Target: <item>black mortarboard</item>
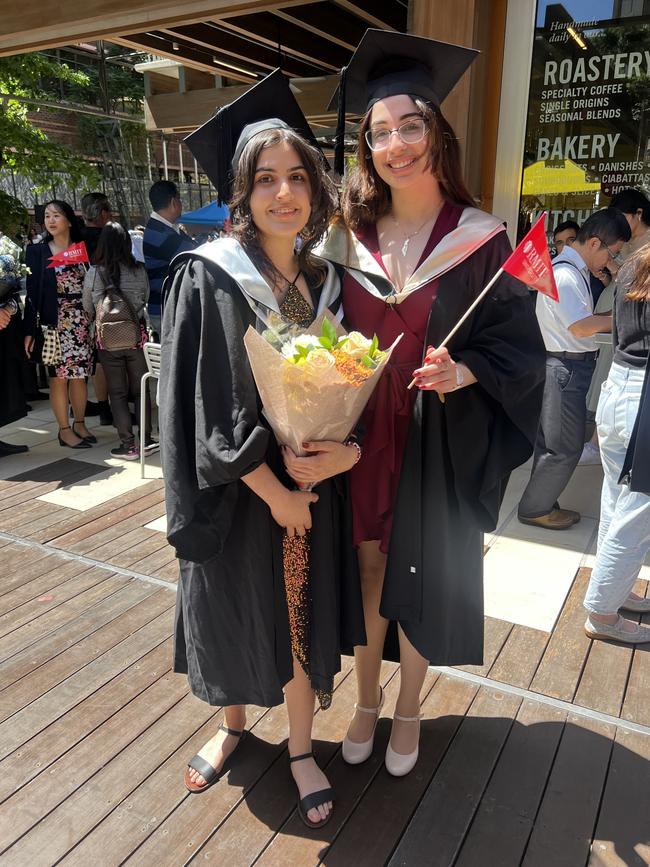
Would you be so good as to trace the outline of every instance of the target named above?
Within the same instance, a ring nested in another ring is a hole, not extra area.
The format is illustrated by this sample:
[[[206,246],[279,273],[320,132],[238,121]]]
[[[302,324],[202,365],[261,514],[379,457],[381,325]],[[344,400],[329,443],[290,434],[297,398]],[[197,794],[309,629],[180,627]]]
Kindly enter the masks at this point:
[[[362,115],[377,101],[393,95],[405,93],[422,98],[439,106],[478,54],[477,50],[418,36],[376,29],[367,29],[347,66],[342,69],[340,83],[328,107],[330,111],[338,105],[335,169],[339,174],[343,174],[343,150],[346,113]]]
[[[270,129],[291,128],[320,150],[318,143],[282,71],[278,68],[231,103],[220,108],[213,117],[185,138],[185,142],[201,167],[217,190],[219,203],[227,203],[230,198],[233,174],[242,151],[250,139],[258,133]],[[272,110],[273,117],[268,116]]]

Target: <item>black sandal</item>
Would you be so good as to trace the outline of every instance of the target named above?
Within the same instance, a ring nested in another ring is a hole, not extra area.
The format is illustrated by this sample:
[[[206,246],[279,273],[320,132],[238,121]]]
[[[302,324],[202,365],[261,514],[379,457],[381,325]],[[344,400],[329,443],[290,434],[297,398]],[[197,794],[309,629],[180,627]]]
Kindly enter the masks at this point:
[[[219,772],[208,762],[197,754],[189,762],[184,774],[184,784],[190,793],[200,793],[206,790],[219,780],[228,769],[228,765],[239,744],[237,744],[230,755],[225,759]],[[228,734],[239,738],[240,744],[245,734],[245,730],[239,731],[229,728],[221,724],[218,730],[224,731]],[[194,770],[201,774],[206,782],[202,786],[191,781],[189,774],[189,770]]]
[[[335,796],[334,789],[330,787],[307,795],[298,801],[298,810],[300,817],[305,825],[312,829],[317,829],[322,827],[329,822],[333,813],[333,806],[326,818],[316,822],[312,822],[307,815],[309,811],[330,801],[334,804]],[[312,752],[293,757],[289,756],[289,762],[292,763],[315,757]]]
[[[76,423],[85,424],[85,419],[79,420],[75,419],[72,424],[72,429],[73,433],[85,442],[91,444],[97,444],[98,440],[94,435],[90,434],[85,436],[76,433],[75,428]]]
[[[65,430],[72,430],[70,426],[59,427],[58,438],[58,442],[61,447],[67,447],[73,449],[86,449],[91,447],[91,444],[87,442],[82,438],[78,437],[78,435],[73,430],[73,434],[79,438],[79,442],[73,445],[66,442],[61,436],[61,432]]]

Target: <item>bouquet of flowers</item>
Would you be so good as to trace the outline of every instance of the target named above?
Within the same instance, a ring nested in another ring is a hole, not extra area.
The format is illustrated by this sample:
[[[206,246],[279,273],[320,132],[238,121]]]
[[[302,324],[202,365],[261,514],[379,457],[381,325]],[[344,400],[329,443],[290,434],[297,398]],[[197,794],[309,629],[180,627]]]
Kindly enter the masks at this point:
[[[6,235],[0,235],[0,301],[18,287],[20,279],[29,273],[29,268],[20,262],[21,252],[20,247],[9,239]]]
[[[306,331],[281,335],[271,329],[260,335],[252,326],[247,330],[244,340],[254,377],[263,402],[264,412],[280,444],[290,446],[296,455],[304,455],[303,442],[321,440],[343,442],[354,428],[380,377],[400,336],[389,349],[381,350],[375,336],[371,341],[358,332],[346,333],[327,311],[318,317]]]

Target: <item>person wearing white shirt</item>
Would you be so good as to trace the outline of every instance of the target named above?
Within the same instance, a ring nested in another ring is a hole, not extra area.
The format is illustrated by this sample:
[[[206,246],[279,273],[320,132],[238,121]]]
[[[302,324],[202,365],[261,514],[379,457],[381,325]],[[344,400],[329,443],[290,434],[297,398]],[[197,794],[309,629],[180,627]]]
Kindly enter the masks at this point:
[[[595,314],[589,283],[590,273],[597,274],[618,255],[623,245],[630,237],[630,229],[622,213],[614,208],[606,208],[595,213],[582,225],[572,246],[567,245],[553,261],[553,268],[559,296],[558,302],[538,294],[536,312],[547,352],[545,389],[530,479],[519,504],[518,517],[521,522],[555,530],[567,529],[580,520],[579,512],[559,508],[558,499],[568,483],[580,457],[584,443],[586,420],[586,398],[597,357],[596,333],[611,331],[611,314]]]

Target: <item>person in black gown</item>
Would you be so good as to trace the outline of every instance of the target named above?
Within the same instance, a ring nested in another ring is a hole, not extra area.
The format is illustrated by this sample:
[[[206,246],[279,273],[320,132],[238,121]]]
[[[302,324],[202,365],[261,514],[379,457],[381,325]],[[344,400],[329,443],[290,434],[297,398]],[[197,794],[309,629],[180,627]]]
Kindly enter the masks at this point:
[[[476,55],[472,50],[410,35],[368,30],[341,79],[339,119],[346,110],[361,116],[358,163],[343,190],[343,222],[332,227],[320,254],[346,268],[342,298],[347,324],[368,336],[376,333],[383,347],[403,335],[364,414],[364,454],[350,474],[354,541],[359,555],[368,645],[355,648],[358,705],[341,750],[345,761],[359,764],[372,754],[375,725],[384,701],[379,679],[382,657],[400,660],[400,685],[385,762],[391,775],[405,775],[415,766],[418,755],[420,695],[428,665],[482,664],[483,649],[483,532],[494,529],[509,473],[531,455],[541,405],[545,352],[527,287],[505,273],[444,349],[439,345],[511,253],[503,223],[476,208],[462,178],[458,142],[439,105]],[[303,470],[309,474],[309,458],[303,458]]]
[[[165,289],[160,390],[162,459],[165,481],[169,539],[180,559],[174,669],[187,673],[192,692],[210,704],[224,706],[224,726],[191,761],[184,775],[189,791],[202,791],[217,780],[243,733],[247,703],[270,707],[288,701],[290,766],[300,794],[299,811],[306,824],[316,828],[330,818],[334,795],[310,751],[315,693],[323,709],[328,707],[342,647],[365,641],[358,574],[348,531],[349,517],[344,479],[335,476],[348,470],[358,458],[357,446],[330,443],[312,480],[321,482],[313,494],[296,490],[284,469],[282,454],[264,418],[243,341],[248,326],[262,330],[286,323],[309,324],[322,309],[339,310],[339,279],[333,266],[317,259],[310,253],[333,213],[335,198],[318,150],[306,141],[310,131],[280,71],[270,76],[190,136],[188,144],[224,197],[227,181],[222,164],[215,167],[215,141],[224,146],[224,129],[232,138],[234,180],[232,201],[233,237],[220,239],[175,258]],[[263,119],[270,103],[283,119]],[[300,252],[296,252],[296,234],[301,236]],[[288,124],[305,131],[302,138]]]

